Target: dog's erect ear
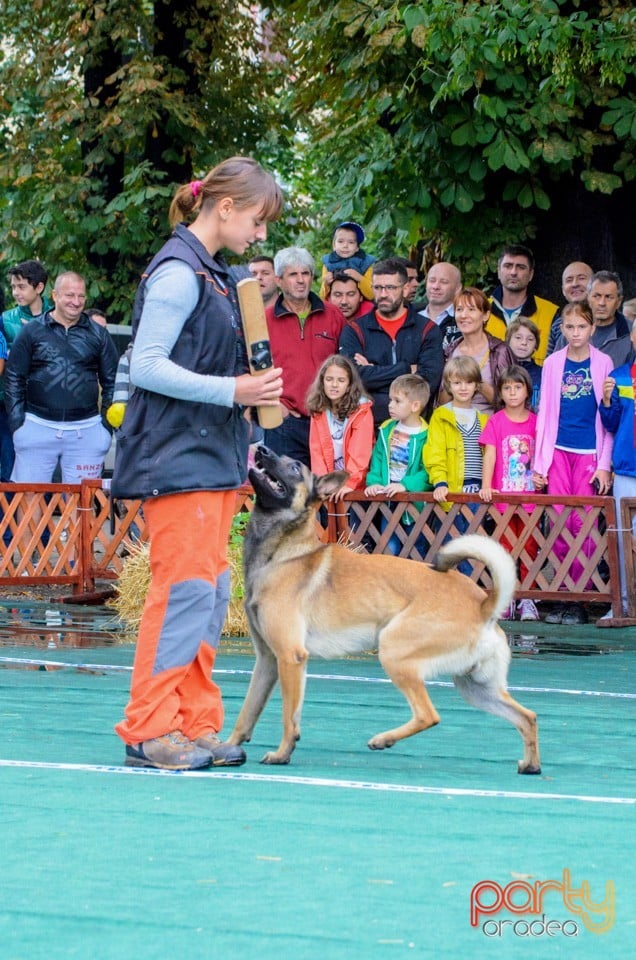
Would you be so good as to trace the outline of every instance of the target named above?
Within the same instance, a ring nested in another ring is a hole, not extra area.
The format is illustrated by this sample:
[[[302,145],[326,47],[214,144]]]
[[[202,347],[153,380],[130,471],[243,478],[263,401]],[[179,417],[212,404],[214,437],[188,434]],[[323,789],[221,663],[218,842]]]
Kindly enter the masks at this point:
[[[327,500],[340,490],[350,475],[347,471],[338,471],[314,478],[314,493],[319,500]]]

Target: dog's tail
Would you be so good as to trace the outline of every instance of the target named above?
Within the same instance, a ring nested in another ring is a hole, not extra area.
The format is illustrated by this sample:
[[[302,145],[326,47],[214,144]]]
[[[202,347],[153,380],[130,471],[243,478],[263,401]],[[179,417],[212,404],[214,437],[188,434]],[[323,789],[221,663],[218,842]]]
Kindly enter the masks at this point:
[[[445,572],[453,568],[463,560],[472,559],[482,562],[487,568],[493,580],[494,591],[484,602],[483,611],[486,618],[501,615],[510,604],[513,598],[516,586],[516,571],[514,561],[501,545],[488,537],[477,534],[458,537],[442,547],[432,563],[434,570]]]

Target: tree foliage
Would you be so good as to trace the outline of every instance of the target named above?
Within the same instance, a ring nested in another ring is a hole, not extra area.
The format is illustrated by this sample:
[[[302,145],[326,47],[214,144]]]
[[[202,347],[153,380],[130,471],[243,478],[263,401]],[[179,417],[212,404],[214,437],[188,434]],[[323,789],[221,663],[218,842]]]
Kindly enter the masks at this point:
[[[79,0],[71,4],[57,0],[5,1],[0,4],[0,218],[3,237],[0,259],[5,266],[28,257],[40,257],[52,272],[71,267],[87,275],[91,299],[98,297],[115,315],[126,316],[138,272],[167,234],[167,209],[176,184],[205,173],[215,162],[233,153],[275,155],[283,150],[288,133],[281,106],[268,94],[281,83],[275,56],[264,59],[266,39],[250,6],[227,0],[202,0],[188,5],[175,0]]]
[[[221,158],[237,151],[256,156],[277,173],[288,188],[291,217],[273,232],[268,249],[291,242],[305,243],[317,254],[327,247],[334,220],[354,218],[366,224],[376,254],[417,247],[427,255],[452,257],[472,280],[485,276],[502,242],[555,234],[557,222],[565,217],[594,243],[625,222],[625,236],[607,239],[604,266],[610,266],[612,243],[634,261],[633,228],[622,214],[636,195],[635,11],[626,0],[340,0],[273,0],[266,8],[240,0],[78,0],[71,4],[57,0],[0,0],[0,262],[5,266],[33,255],[43,259],[52,272],[71,267],[86,273],[90,293],[119,317],[127,316],[138,272],[167,234],[167,210],[175,185],[202,174]],[[589,223],[576,221],[582,207],[589,208]]]
[[[298,0],[294,8],[300,25],[296,49],[300,72],[293,93],[298,117],[311,117],[311,160],[317,177],[330,179],[332,208],[338,217],[359,219],[374,230],[380,248],[391,249],[428,245],[459,262],[474,279],[485,275],[503,241],[532,239],[541,223],[548,222],[556,197],[569,190],[609,195],[632,189],[636,177],[635,14],[632,3],[534,0],[391,2],[387,0],[343,0],[326,6],[321,0]]]

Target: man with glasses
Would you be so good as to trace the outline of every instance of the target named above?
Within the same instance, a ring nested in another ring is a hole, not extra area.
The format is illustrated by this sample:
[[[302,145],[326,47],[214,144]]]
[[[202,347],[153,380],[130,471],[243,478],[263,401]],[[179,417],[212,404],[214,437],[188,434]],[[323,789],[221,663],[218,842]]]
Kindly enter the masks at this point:
[[[375,308],[364,316],[347,321],[340,338],[340,352],[349,357],[356,363],[363,383],[374,403],[374,420],[377,426],[388,418],[389,388],[394,379],[402,374],[417,373],[428,382],[433,398],[436,394],[440,384],[444,360],[440,330],[433,322],[417,313],[404,299],[404,290],[408,281],[408,275],[401,259],[396,257],[377,262],[373,265],[372,286]]]

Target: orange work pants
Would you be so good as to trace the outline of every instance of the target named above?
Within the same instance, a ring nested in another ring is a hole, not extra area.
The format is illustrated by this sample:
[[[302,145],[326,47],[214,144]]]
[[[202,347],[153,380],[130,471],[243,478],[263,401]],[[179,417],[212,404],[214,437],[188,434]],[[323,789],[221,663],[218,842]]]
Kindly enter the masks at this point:
[[[152,577],[139,628],[129,702],[125,712],[126,718],[114,728],[126,744],[135,744],[178,730],[191,740],[208,733],[221,731],[223,723],[223,708],[220,689],[212,680],[212,669],[230,595],[227,544],[235,508],[237,494],[233,491],[199,491],[162,496],[143,503],[150,541],[150,566]]]

